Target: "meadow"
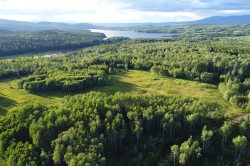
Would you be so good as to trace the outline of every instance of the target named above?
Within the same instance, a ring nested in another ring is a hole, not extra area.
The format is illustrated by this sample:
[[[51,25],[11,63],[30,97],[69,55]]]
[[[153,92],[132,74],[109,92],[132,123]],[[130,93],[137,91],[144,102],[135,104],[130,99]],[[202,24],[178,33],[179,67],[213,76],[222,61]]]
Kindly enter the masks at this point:
[[[124,92],[136,93],[134,92],[147,93],[156,93],[165,95],[169,95],[184,96],[191,97],[200,98],[214,102],[218,102],[222,106],[222,110],[224,113],[224,117],[229,118],[242,114],[241,109],[232,105],[224,100],[221,94],[218,89],[217,85],[199,82],[180,79],[168,77],[163,77],[159,75],[154,74],[150,72],[135,70],[131,70],[124,73],[118,73],[115,75],[110,75],[108,84],[104,86],[96,86],[92,88],[87,89],[83,91],[75,92],[66,92],[62,91],[29,93],[23,89],[18,89],[17,83],[18,79],[8,79],[0,81],[0,115],[2,116],[6,114],[7,112],[30,103],[39,103],[47,105],[59,105],[62,99],[66,95],[73,95],[81,93],[86,93],[92,91],[99,91],[105,93],[109,95],[113,94],[119,91]]]
[[[177,165],[248,165],[249,151],[250,119],[240,119],[249,115],[250,109],[249,95],[250,87],[250,61],[249,36],[238,36],[248,34],[245,27],[214,27],[207,26],[198,26],[184,27],[185,35],[174,36],[160,39],[142,39],[112,38],[104,42],[91,42],[90,45],[99,45],[94,47],[88,47],[78,51],[62,53],[55,51],[47,51],[48,39],[56,41],[51,35],[52,31],[38,32],[44,39],[44,32],[48,33],[45,43],[37,43],[44,48],[41,52],[34,50],[35,46],[23,44],[29,54],[19,54],[23,51],[14,50],[15,45],[10,43],[4,46],[12,46],[4,54],[0,53],[0,165],[118,165],[173,165],[176,159]],[[32,44],[33,37],[27,37]],[[14,43],[16,38],[9,38]],[[52,45],[52,50],[58,49]],[[53,42],[63,45],[64,43]]]

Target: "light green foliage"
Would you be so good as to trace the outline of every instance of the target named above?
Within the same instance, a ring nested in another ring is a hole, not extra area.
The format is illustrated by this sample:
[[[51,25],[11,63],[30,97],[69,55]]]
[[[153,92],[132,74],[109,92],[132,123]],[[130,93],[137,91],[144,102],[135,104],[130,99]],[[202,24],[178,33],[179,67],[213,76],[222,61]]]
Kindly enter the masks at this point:
[[[168,96],[155,94],[127,93],[118,93],[109,96],[103,93],[97,92],[91,92],[72,96],[65,96],[60,106],[44,106],[39,104],[28,106],[20,110],[9,112],[0,122],[0,141],[1,155],[6,156],[10,162],[18,162],[11,155],[16,145],[22,141],[26,141],[31,140],[30,148],[37,152],[35,159],[39,160],[44,165],[52,162],[58,165],[88,164],[93,165],[105,163],[104,148],[109,147],[105,150],[112,152],[122,152],[125,148],[122,140],[128,138],[136,138],[137,151],[141,150],[141,141],[145,139],[140,137],[146,132],[153,131],[161,131],[163,127],[162,122],[166,123],[169,129],[172,133],[171,139],[176,137],[174,133],[178,131],[178,133],[184,129],[181,125],[186,121],[183,117],[187,115],[192,115],[193,110],[183,110],[189,105],[191,109],[198,103],[200,103],[201,108],[211,112],[217,109],[211,106],[214,104],[202,102],[195,98],[185,97]],[[188,141],[183,143],[180,147],[180,154],[185,158],[180,158],[181,162],[186,162],[190,156],[196,156],[198,145],[191,137]],[[155,143],[149,144],[154,148]],[[157,139],[156,143],[163,140]]]
[[[223,96],[223,97],[225,100],[230,102],[231,104],[236,105],[238,104],[237,100],[236,95],[238,95],[240,86],[239,80],[236,79],[234,80],[229,79],[227,82],[221,83],[219,85],[219,89]]]
[[[250,121],[249,116],[246,116],[244,120],[244,118],[240,120],[239,127],[241,135],[243,135],[247,136],[248,139],[250,135]]]
[[[45,57],[31,57],[0,60],[0,112],[7,115],[0,118],[0,157],[4,159],[11,165],[20,163],[26,165],[83,165],[156,165],[162,163],[172,163],[168,153],[170,148],[174,156],[174,164],[191,165],[198,165],[198,158],[204,164],[211,161],[212,166],[216,162],[214,150],[221,155],[225,161],[232,161],[232,146],[228,146],[226,153],[218,146],[216,141],[221,138],[217,134],[213,135],[214,128],[219,130],[223,137],[222,146],[230,136],[234,137],[240,133],[244,136],[234,138],[233,142],[239,154],[243,154],[245,146],[245,136],[249,136],[249,120],[241,121],[239,126],[240,130],[231,132],[231,125],[228,121],[221,126],[221,119],[242,113],[238,106],[244,109],[249,105],[248,96],[250,72],[250,48],[238,44],[242,42],[231,40],[223,43],[224,39],[214,37],[237,34],[224,26],[219,27],[211,26],[188,26],[183,29],[175,29],[175,32],[190,30],[201,35],[188,34],[156,39],[134,39],[130,40],[114,39],[108,41],[115,44],[105,44],[94,47],[89,47],[68,55]],[[204,153],[201,154],[201,148],[198,141],[192,141],[200,137],[203,144]],[[105,86],[97,86],[106,84],[106,73],[109,81]],[[249,164],[247,160],[243,160],[243,164]],[[204,126],[201,133],[200,126]],[[33,104],[38,101],[42,104]],[[207,131],[207,127],[213,129]],[[209,35],[204,34],[206,30]],[[242,31],[242,26],[238,27]]]
[[[244,154],[244,151],[247,145],[247,138],[244,136],[238,136],[234,138],[233,139],[232,141],[236,149],[236,157],[237,155],[237,151],[239,151],[238,156],[240,159],[241,154]]]
[[[51,155],[47,154],[43,149],[40,155],[40,157],[42,164],[40,165],[44,166],[49,165],[51,161],[50,160],[50,156]]]
[[[198,123],[200,117],[198,113],[193,113],[193,114],[186,116],[186,119],[189,124],[189,131],[192,132],[192,129],[193,131],[195,125],[197,124],[195,123]]]
[[[199,146],[199,142],[197,141],[193,141],[191,135],[188,140],[182,143],[179,149],[177,145],[173,145],[171,148],[172,153],[174,154],[174,153],[179,156],[179,163],[182,165],[184,165],[188,163],[191,163],[191,160],[194,158],[197,164],[198,159],[201,157],[201,148]]]
[[[175,162],[176,158],[178,158],[180,152],[179,151],[179,146],[178,145],[175,145],[171,146],[171,152],[173,153],[174,157],[174,164],[175,166]]]
[[[168,137],[172,138],[171,137],[174,129],[174,120],[173,115],[167,112],[162,119],[162,123],[161,121],[163,130],[163,137],[165,132],[166,132]]]
[[[138,143],[139,138],[141,135],[143,130],[141,120],[136,120],[134,124],[133,134],[135,134],[137,139],[136,145],[138,146],[138,145],[139,141]]]
[[[203,145],[202,147],[205,149],[209,148],[210,142],[210,140],[213,135],[213,134],[212,130],[208,130],[206,129],[206,125],[205,125],[202,130],[201,141],[202,139]]]
[[[8,165],[11,166],[15,166],[32,165],[36,165],[39,159],[38,157],[38,153],[37,153],[32,145],[26,142],[27,143],[23,143],[19,142],[15,145],[12,146],[16,147],[14,149],[10,149],[8,150],[10,155],[8,157]]]
[[[221,126],[220,131],[221,135],[223,136],[222,143],[222,147],[224,147],[224,143],[225,143],[228,137],[232,131],[231,132],[232,128],[232,123],[229,121],[224,121],[224,124]]]
[[[201,81],[207,82],[211,82],[213,79],[213,74],[212,73],[204,72],[202,73],[201,73],[200,77]]]

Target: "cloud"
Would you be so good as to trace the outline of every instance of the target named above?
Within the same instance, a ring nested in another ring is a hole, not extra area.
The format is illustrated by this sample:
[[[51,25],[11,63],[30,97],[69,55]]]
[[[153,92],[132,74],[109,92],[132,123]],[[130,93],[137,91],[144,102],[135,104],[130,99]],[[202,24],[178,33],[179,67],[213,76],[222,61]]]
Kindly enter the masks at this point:
[[[41,12],[45,12],[42,14],[46,14],[47,11],[56,13],[54,14],[69,13],[73,14],[76,13],[90,13],[108,10],[118,10],[124,6],[126,5],[126,4],[122,2],[118,3],[112,2],[114,3],[108,3],[108,0],[101,1],[95,0],[88,1],[72,0],[60,0],[62,1],[54,0],[24,0],[20,1],[16,0],[7,0],[3,2],[0,2],[0,6],[4,9],[0,11],[0,13],[4,12],[5,10],[5,13],[9,12],[9,14],[14,13],[19,13],[23,14],[24,13],[41,14]]]
[[[223,0],[135,0],[92,0],[88,1],[76,0],[31,0],[0,0],[0,18],[31,21],[40,21],[85,22],[163,22],[195,20],[211,16],[220,15],[233,15],[250,14],[250,1],[242,0],[233,1]]]
[[[173,1],[167,0],[169,1],[163,0],[157,0],[159,1],[153,0],[147,0],[146,2],[148,3],[144,3],[146,1],[141,0],[137,1],[131,1],[131,7],[138,10],[145,11],[157,11],[166,12],[185,11],[189,11],[195,9],[199,9],[206,8],[206,3],[201,2],[197,0],[177,0]]]
[[[227,0],[136,0],[138,1],[130,0],[126,0],[127,1],[125,2],[130,2],[132,8],[144,11],[158,11],[167,12],[182,11],[205,10],[211,9],[212,10],[231,10],[229,9],[236,10],[249,10],[250,8],[250,1],[242,0],[229,1]],[[125,1],[125,0],[123,0],[121,1]]]

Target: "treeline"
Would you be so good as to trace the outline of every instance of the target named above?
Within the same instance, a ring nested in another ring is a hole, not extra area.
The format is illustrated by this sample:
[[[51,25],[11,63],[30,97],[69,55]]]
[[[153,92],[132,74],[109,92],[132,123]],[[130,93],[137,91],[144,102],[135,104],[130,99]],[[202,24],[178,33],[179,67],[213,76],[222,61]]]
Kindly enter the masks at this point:
[[[98,66],[94,66],[97,68],[96,70],[90,69],[94,67],[89,65],[89,69],[79,70],[74,70],[74,72],[71,71],[66,73],[64,72],[56,72],[56,71],[51,74],[37,75],[30,76],[26,78],[24,78],[19,81],[18,82],[18,86],[20,89],[24,89],[31,92],[42,91],[53,91],[57,90],[72,91],[80,91],[92,86],[97,85],[103,85],[107,83],[107,79],[105,76],[105,71],[103,70],[98,69]],[[106,66],[102,66],[99,68],[107,68]]]
[[[72,91],[80,91],[92,86],[99,85],[105,85],[108,81],[107,74],[113,74],[115,73],[114,69],[104,64],[96,65],[92,63],[88,62],[83,59],[71,59],[74,55],[69,55],[53,57],[47,57],[31,58],[33,57],[26,58],[22,58],[7,60],[0,61],[0,79],[10,78],[15,79],[15,78],[20,79],[17,84],[20,89],[24,89],[31,92],[42,91],[53,91],[57,90]],[[29,77],[20,78],[24,76],[28,76]]]
[[[235,96],[230,103],[236,103],[244,109],[248,107],[249,103],[247,91],[249,90],[248,79],[250,76],[250,48],[246,45],[240,45],[240,37],[232,38],[226,42],[222,42],[224,39],[215,38],[207,41],[190,41],[186,38],[180,41],[175,37],[158,39],[139,39],[127,40],[127,38],[115,38],[109,39],[105,42],[115,44],[105,44],[94,47],[89,47],[68,55],[53,57],[23,58],[0,61],[0,78],[13,78],[33,74],[35,75],[50,74],[57,71],[62,71],[71,72],[75,70],[80,70],[87,69],[92,65],[103,65],[105,73],[112,74],[113,69],[126,70],[131,69],[151,71],[151,72],[165,76],[193,80],[213,83],[224,82],[230,80],[238,80],[239,88],[237,88],[237,92],[226,94],[225,99],[229,101],[231,97]],[[228,92],[233,90],[225,90],[228,88],[220,88],[223,95],[226,91]],[[249,40],[245,36],[243,40]]]
[[[201,108],[209,108],[208,114],[217,111],[215,104],[193,99],[168,97],[155,95],[135,95],[118,93],[113,96],[107,96],[101,93],[94,92],[84,95],[77,95],[73,97],[66,97],[62,103],[62,107],[54,108],[49,108],[40,105],[28,106],[22,109],[9,114],[1,120],[1,132],[0,136],[1,146],[1,154],[5,156],[9,165],[14,164],[19,165],[70,165],[101,164],[105,159],[104,157],[107,152],[121,152],[123,148],[125,140],[131,136],[134,144],[140,149],[140,136],[144,133],[163,129],[164,138],[171,138],[176,136],[177,131],[186,131],[181,128],[189,126],[183,124],[188,122],[184,115],[188,115],[195,114],[196,120],[193,121],[193,128],[201,121],[197,120],[207,111]],[[194,131],[191,127],[192,130],[184,134],[189,134]],[[200,105],[200,109],[197,109],[196,105]]]
[[[148,42],[144,39],[137,39],[129,41],[121,43],[123,44],[105,45],[84,49],[75,53],[79,56],[86,56],[92,59],[93,62],[100,64],[104,63],[108,65],[120,68],[125,68],[125,64],[129,69],[148,70],[166,76],[202,81],[208,82],[211,81],[219,81],[221,75],[230,75],[230,77],[237,77],[242,81],[250,76],[249,70],[250,68],[249,58],[250,50],[248,47],[229,44],[223,44],[215,42],[211,43],[207,43],[187,42],[183,41],[173,42]]]
[[[104,29],[113,30],[121,30],[138,32],[153,33],[170,33],[188,36],[193,36],[198,35],[203,36],[216,37],[237,36],[246,36],[250,35],[250,25],[206,25],[200,24],[202,25],[185,25],[165,26],[148,26],[128,27],[124,27],[118,28],[120,27],[112,28],[106,28]]]
[[[229,101],[230,98],[234,96],[234,103],[244,109],[248,107],[249,103],[248,95],[247,91],[249,90],[248,80],[250,77],[250,50],[248,46],[242,46],[235,41],[226,43],[222,43],[221,41],[216,39],[209,42],[199,42],[177,41],[165,41],[162,39],[151,40],[147,41],[147,39],[135,39],[130,41],[126,41],[122,43],[111,45],[104,45],[97,47],[88,48],[77,52],[78,56],[86,55],[93,59],[94,63],[106,64],[115,68],[143,70],[150,71],[163,76],[179,78],[200,81],[213,83],[222,82],[230,80],[237,80],[239,88],[238,87],[234,93],[228,93],[229,97],[224,98]],[[222,94],[226,92],[233,91],[229,85],[227,91],[224,87]],[[95,55],[97,51],[99,55]]]
[[[78,75],[75,73],[79,73],[83,72],[84,74],[84,70],[101,70],[105,72],[103,73],[109,73],[109,66],[104,65],[106,64],[101,64],[95,65],[95,63],[92,63],[90,59],[86,58],[81,58],[77,56],[75,56],[74,52],[73,54],[68,54],[60,56],[56,56],[46,57],[42,56],[38,57],[30,57],[13,59],[1,60],[0,63],[0,79],[13,78],[20,78],[21,76],[36,75],[56,75],[56,72],[61,72],[60,75],[64,75],[61,73],[63,72],[67,75]],[[91,73],[90,71],[90,75],[96,75]]]
[[[243,81],[239,81],[241,80],[236,77],[229,77],[227,75],[223,76],[222,75],[222,80],[225,80],[219,84],[219,89],[224,99],[232,104],[240,107],[246,111],[249,112],[250,110],[250,96],[249,92],[250,88],[250,78],[247,78]]]
[[[224,122],[224,112],[219,104],[201,99],[136,93],[117,93],[110,96],[97,92],[92,92],[87,94],[72,96],[66,96],[60,105],[49,107],[37,104],[29,105],[7,113],[5,117],[0,118],[0,157],[6,161],[5,165],[104,165],[114,165],[112,155],[120,159],[114,162],[118,165],[197,165],[201,164],[208,165],[231,165],[245,165],[249,164],[248,158],[250,149],[248,144],[250,133],[250,118],[242,119],[236,126],[229,121]],[[163,76],[215,83],[219,83],[219,88],[225,100],[244,109],[249,111],[250,69],[250,50],[247,44],[241,45],[240,36],[223,43],[225,39],[196,36],[191,38],[174,36],[160,39],[136,39],[118,38],[108,39],[106,43],[114,43],[85,48],[74,53],[60,56],[42,57],[30,57],[4,60],[0,60],[0,79],[10,78],[19,79],[18,86],[31,92],[60,90],[71,91],[78,91],[94,85],[101,85],[107,82],[106,74],[112,74],[116,71],[126,71],[130,69],[150,71]]]
[[[89,31],[75,31],[69,32],[71,31],[49,30],[45,30],[43,31],[35,32],[24,34],[0,34],[0,56],[4,56],[17,54],[30,53],[49,51],[53,50],[76,49],[82,48],[84,47],[97,45],[101,43],[104,37],[106,38],[105,34],[88,32]]]
[[[120,161],[116,161],[121,165],[154,165],[166,163],[171,164],[176,160],[181,164],[192,165],[208,161],[213,163],[222,162],[217,156],[225,157],[223,162],[234,162],[235,159],[244,164],[249,162],[243,159],[248,156],[249,147],[245,144],[239,144],[232,142],[232,138],[241,135],[239,142],[243,143],[249,134],[250,126],[249,120],[241,122],[238,132],[232,133],[234,126],[229,122],[225,122],[225,126],[220,123],[219,119],[223,114],[218,104],[199,99],[157,95],[120,93],[110,96],[97,92],[92,92],[83,95],[67,96],[63,100],[61,105],[56,107],[48,107],[37,104],[29,106],[10,112],[4,117],[1,118],[0,125],[0,155],[7,161],[7,165],[101,165],[112,162],[108,160],[108,153],[121,154],[125,155]],[[212,131],[205,123],[211,117],[215,117],[214,126],[220,129]],[[170,158],[165,155],[171,153],[170,148],[175,156]],[[226,148],[226,155],[219,149]],[[217,140],[218,138],[222,140],[223,146]],[[235,147],[238,151],[235,158]],[[195,139],[192,139],[192,135],[196,135]],[[130,153],[123,153],[124,149],[128,152]],[[173,151],[171,146],[174,146]]]

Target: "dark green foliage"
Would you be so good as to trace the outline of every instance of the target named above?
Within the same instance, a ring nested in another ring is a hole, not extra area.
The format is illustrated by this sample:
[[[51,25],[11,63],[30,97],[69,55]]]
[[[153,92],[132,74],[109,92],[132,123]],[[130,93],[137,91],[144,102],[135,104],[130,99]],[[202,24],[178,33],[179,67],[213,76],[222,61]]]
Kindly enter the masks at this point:
[[[189,42],[184,41],[172,42],[162,42],[161,39],[154,39],[153,43],[144,42],[145,39],[133,39],[135,40],[125,41],[121,43],[112,45],[105,45],[97,47],[85,49],[77,52],[77,54],[92,57],[95,63],[104,63],[112,67],[122,68],[126,64],[129,69],[150,70],[155,73],[162,74],[160,75],[195,80],[201,80],[206,82],[219,81],[220,75],[228,75],[231,77],[237,77],[242,81],[250,76],[248,69],[250,67],[248,54],[250,53],[249,48],[231,44],[221,44],[215,41],[211,43]],[[240,54],[231,54],[228,50],[237,50]],[[97,51],[100,54],[96,54]]]
[[[46,31],[42,31],[25,34],[10,34],[6,35],[0,33],[0,56],[5,56],[17,54],[40,52],[55,50],[76,49],[77,49],[89,46],[97,45],[102,42],[102,38],[103,38],[107,37],[105,35],[100,33],[82,32],[72,32],[56,30],[44,30]]]
[[[54,72],[53,74],[47,75],[36,75],[21,79],[22,80],[18,81],[18,86],[20,89],[24,89],[31,92],[42,91],[53,91],[57,90],[72,91],[80,91],[92,86],[97,85],[102,85],[106,84],[105,71],[101,70],[90,70],[84,69],[86,70],[75,70],[74,73],[68,72]]]
[[[128,94],[117,93],[111,97],[98,92],[92,92],[84,95],[66,96],[62,102],[61,106],[48,108],[40,105],[28,106],[20,110],[10,112],[0,121],[1,129],[0,139],[1,143],[1,155],[8,159],[9,166],[19,162],[24,163],[36,163],[37,166],[43,163],[62,165],[72,165],[75,163],[82,165],[88,164],[93,165],[97,164],[102,165],[105,163],[104,151],[118,152],[122,152],[124,148],[124,143],[123,139],[133,137],[133,144],[143,153],[140,148],[142,140],[141,135],[149,132],[160,131],[163,127],[161,122],[167,112],[169,115],[175,115],[172,123],[166,121],[165,123],[171,125],[172,134],[168,136],[167,140],[170,138],[176,138],[176,134],[186,128],[182,124],[186,123],[184,116],[194,113],[198,116],[205,117],[202,111],[216,112],[217,108],[212,106],[216,103],[207,103],[201,100],[190,98],[180,98],[169,96],[156,95]],[[194,109],[197,103],[202,107],[207,108],[204,110]],[[31,155],[30,151],[35,151]],[[21,152],[14,149],[18,148]],[[157,158],[161,157],[160,153]],[[197,125],[194,121],[193,125]],[[24,162],[22,158],[26,159]]]
[[[107,43],[111,43],[110,44],[119,42],[125,40],[129,40],[129,38],[127,37],[110,37],[112,38],[108,38],[104,41]]]
[[[10,154],[7,160],[8,165],[11,166],[15,166],[32,165],[36,165],[40,164],[39,158],[39,154],[38,153],[32,145],[27,142],[25,143],[19,142],[15,145],[12,145],[9,147],[14,149],[9,149],[9,152]]]
[[[204,24],[198,25],[187,25],[167,26],[150,26],[130,27],[125,27],[117,28],[119,27],[113,28],[107,28],[105,29],[114,30],[125,30],[137,32],[156,33],[170,33],[179,34],[182,38],[185,37],[191,37],[199,35],[201,37],[215,37],[236,36],[245,36],[249,35],[249,31],[250,27],[249,25],[202,25]]]
[[[130,165],[157,165],[164,164],[203,165],[212,165],[241,162],[244,166],[250,163],[247,159],[249,148],[247,144],[250,135],[249,119],[241,120],[238,126],[228,122],[224,122],[222,108],[218,103],[211,102],[207,99],[189,98],[176,95],[172,96],[153,94],[129,93],[116,93],[110,96],[96,92],[65,97],[60,105],[47,107],[42,105],[27,105],[20,109],[8,112],[6,116],[0,119],[0,157],[4,159],[8,165],[102,165],[113,162],[109,160],[116,157],[115,164]],[[224,36],[231,33],[235,37],[239,32],[231,32],[237,28],[245,35],[249,33],[243,29],[249,27],[247,25],[231,27],[198,26],[176,27],[175,32],[183,31],[183,35],[157,39],[140,39],[126,40],[126,38],[115,38],[107,40],[106,44],[93,47],[89,47],[68,55],[46,57],[9,59],[0,61],[0,79],[10,78],[14,79],[19,78],[18,87],[32,92],[61,90],[68,91],[80,91],[92,86],[105,84],[107,74],[113,74],[131,69],[144,70],[165,76],[219,84],[219,89],[225,100],[246,110],[250,110],[249,98],[250,82],[250,53],[249,44],[244,44],[238,39],[250,40],[246,38],[213,38],[213,36]],[[42,31],[42,35],[76,36],[77,34],[69,33],[62,31]],[[186,28],[191,28],[189,32],[184,32]],[[235,149],[237,153],[237,161],[235,161]],[[29,35],[40,35],[36,32]],[[191,34],[194,30],[198,35]],[[207,28],[207,34],[203,28]],[[243,137],[243,144],[240,142]]]

